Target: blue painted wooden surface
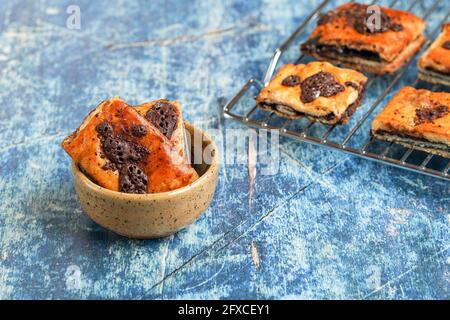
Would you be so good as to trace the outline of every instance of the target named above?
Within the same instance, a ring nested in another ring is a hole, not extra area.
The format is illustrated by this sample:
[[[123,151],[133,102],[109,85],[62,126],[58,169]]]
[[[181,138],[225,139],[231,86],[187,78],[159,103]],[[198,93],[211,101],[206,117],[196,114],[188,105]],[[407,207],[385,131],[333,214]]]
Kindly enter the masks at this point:
[[[274,49],[308,14],[319,1],[273,0],[238,1],[178,0],[127,1],[53,0],[7,0],[0,4],[0,298],[192,298],[196,299],[213,298],[450,298],[450,187],[449,183],[305,144],[282,139],[280,173],[274,176],[259,175],[252,209],[247,206],[248,175],[246,165],[222,166],[217,192],[211,207],[196,224],[171,237],[154,241],[134,241],[116,235],[96,225],[82,212],[73,188],[68,157],[59,146],[62,139],[78,126],[88,111],[104,98],[119,95],[133,104],[163,97],[182,101],[186,119],[204,128],[217,129],[220,124],[216,110],[220,101],[233,95],[249,77],[262,75]],[[67,8],[72,3],[81,8],[81,30],[66,29]],[[367,99],[373,98],[386,83],[375,84]],[[224,128],[244,128],[226,119]],[[413,74],[404,78],[403,85],[414,80]],[[441,10],[430,22],[435,23],[445,10]],[[444,0],[441,9],[449,9]],[[420,5],[414,12],[424,12]]]

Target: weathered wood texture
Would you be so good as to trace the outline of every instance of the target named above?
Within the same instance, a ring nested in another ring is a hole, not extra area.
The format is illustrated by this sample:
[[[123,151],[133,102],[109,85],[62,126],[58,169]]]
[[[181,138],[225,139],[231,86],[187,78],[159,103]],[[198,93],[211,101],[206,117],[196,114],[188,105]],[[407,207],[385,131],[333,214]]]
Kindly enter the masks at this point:
[[[251,210],[247,201],[248,171],[245,164],[222,166],[218,188],[212,206],[196,224],[169,238],[153,241],[132,241],[113,234],[96,225],[82,212],[73,188],[68,157],[59,146],[62,139],[78,126],[88,111],[104,98],[119,95],[133,104],[162,97],[182,101],[186,119],[204,128],[223,129],[217,115],[217,104],[232,95],[251,76],[262,76],[273,50],[308,14],[319,1],[274,0],[174,1],[7,0],[0,3],[0,298],[330,298],[450,298],[450,185],[445,182],[305,144],[282,139],[280,173],[274,176],[258,175]],[[81,8],[81,30],[66,29],[66,8],[73,3]],[[372,99],[386,85],[381,81],[372,87],[367,99]],[[402,79],[402,85],[414,82],[415,72]],[[226,119],[225,128],[244,128]],[[448,1],[443,1],[438,18],[448,9]],[[425,6],[419,5],[414,11],[423,12]],[[430,19],[431,29],[437,19]]]

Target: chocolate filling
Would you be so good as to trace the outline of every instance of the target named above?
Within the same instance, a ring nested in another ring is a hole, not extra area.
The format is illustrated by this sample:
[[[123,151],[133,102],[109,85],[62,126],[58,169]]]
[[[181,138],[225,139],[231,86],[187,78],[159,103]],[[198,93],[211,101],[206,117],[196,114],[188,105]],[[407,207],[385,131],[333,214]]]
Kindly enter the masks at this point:
[[[96,130],[99,136],[101,149],[108,162],[103,168],[106,170],[119,170],[119,186],[121,192],[132,193],[146,193],[147,189],[147,176],[139,166],[138,163],[142,161],[149,153],[146,147],[132,141],[124,134],[115,134],[113,125],[108,122],[103,122],[97,125]],[[133,133],[133,128],[131,130]]]
[[[434,142],[426,139],[425,138],[410,136],[406,134],[399,132],[392,132],[385,130],[376,130],[373,135],[377,135],[381,138],[387,138],[391,141],[404,142],[413,145],[416,143],[420,143],[425,146],[446,151],[450,151],[450,146],[446,144],[438,142]]]
[[[375,134],[379,135],[386,136],[394,135],[400,138],[409,139],[413,139],[417,141],[426,142],[430,142],[424,138],[409,136],[403,133],[397,132],[392,132],[385,130],[377,130],[376,129]]]
[[[131,129],[131,132],[133,136],[138,137],[144,137],[147,133],[147,128],[143,125],[133,125]]]
[[[445,105],[435,105],[437,106],[432,106],[424,107],[416,109],[415,113],[416,113],[414,120],[415,125],[419,125],[424,123],[431,122],[442,117],[446,115],[450,112],[449,108]]]
[[[450,50],[450,41],[446,41],[442,46],[442,48],[449,50]]]
[[[294,87],[301,84],[301,80],[298,76],[294,75],[290,75],[283,80],[281,84],[284,86],[290,87]]]
[[[158,101],[154,106],[154,107],[147,112],[145,117],[156,127],[169,139],[171,138],[174,131],[175,131],[178,119],[178,113],[176,107],[170,103],[166,101]]]
[[[310,53],[316,53],[321,56],[331,58],[338,58],[344,55],[346,56],[357,57],[367,60],[378,62],[382,62],[383,60],[378,53],[373,51],[367,50],[358,50],[350,48],[343,46],[330,45],[318,44],[319,38],[314,38],[302,44],[301,48],[303,52]]]
[[[348,119],[353,115],[356,110],[361,104],[364,97],[365,92],[365,88],[364,86],[360,86],[362,87],[358,88],[353,87],[360,92],[357,98],[347,109],[344,115],[341,117],[340,122],[346,121]],[[353,83],[353,85],[357,85],[355,84]]]
[[[324,116],[320,116],[320,117],[307,114],[298,111],[289,106],[280,104],[263,102],[264,103],[260,103],[261,106],[275,110],[277,110],[282,113],[298,117],[306,116],[311,117],[318,119],[322,119],[328,121],[332,121],[335,117],[334,113],[330,113]]]
[[[359,90],[359,85],[353,82],[349,81],[347,81],[346,83],[345,81],[345,86],[354,88],[355,90]]]
[[[335,77],[330,73],[322,71],[307,78],[301,82],[301,101],[304,103],[308,103],[313,101],[321,96],[326,97],[330,97],[344,91],[345,87],[336,81]]]
[[[428,71],[429,71],[431,75],[436,74],[438,76],[444,76],[446,78],[450,76],[450,72],[445,72],[438,70],[432,68],[432,67],[429,66],[424,69]]]
[[[376,16],[377,12],[368,11],[369,7],[368,5],[355,3],[347,8],[337,11],[331,11],[321,16],[318,21],[318,26],[332,22],[339,18],[344,18],[346,24],[354,29],[361,34],[369,34],[382,33],[390,31],[398,32],[403,30],[403,27],[399,24],[395,23],[392,19],[384,10],[380,10],[378,20]]]

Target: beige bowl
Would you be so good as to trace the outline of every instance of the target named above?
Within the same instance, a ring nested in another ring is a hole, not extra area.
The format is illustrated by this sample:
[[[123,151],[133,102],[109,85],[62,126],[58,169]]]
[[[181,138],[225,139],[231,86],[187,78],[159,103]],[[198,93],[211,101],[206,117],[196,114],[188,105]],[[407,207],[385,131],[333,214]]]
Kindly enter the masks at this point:
[[[83,174],[76,165],[72,162],[72,171],[74,178],[75,188],[84,211],[98,224],[121,235],[132,238],[144,239],[164,237],[174,233],[194,222],[208,207],[211,201],[216,187],[218,172],[218,160],[217,147],[210,137],[201,130],[187,123],[185,125],[191,137],[191,150],[194,150],[194,135],[196,143],[202,143],[201,151],[207,151],[211,156],[211,165],[203,163],[194,167],[200,178],[188,186],[168,192],[152,194],[130,194],[112,191],[98,186]]]

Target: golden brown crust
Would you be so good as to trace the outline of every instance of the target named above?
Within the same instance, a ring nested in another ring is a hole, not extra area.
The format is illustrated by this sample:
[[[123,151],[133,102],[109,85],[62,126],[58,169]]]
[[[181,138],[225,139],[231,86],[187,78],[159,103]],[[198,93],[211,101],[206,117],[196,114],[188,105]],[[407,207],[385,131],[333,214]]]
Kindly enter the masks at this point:
[[[434,78],[434,83],[440,83],[448,84],[450,81],[450,49],[446,49],[443,47],[446,42],[450,41],[450,23],[448,23],[443,25],[442,32],[438,37],[421,57],[418,63],[418,67],[422,74],[426,74],[429,77]],[[428,70],[435,71],[441,73],[444,78],[447,74],[448,79],[447,83],[445,81],[441,81],[428,72]],[[422,77],[423,80],[428,80],[426,76]]]
[[[72,158],[83,171],[98,184],[101,186],[111,190],[118,191],[119,189],[119,176],[117,171],[109,170],[104,170],[103,168],[107,163],[107,159],[100,157],[100,141],[95,131],[95,126],[105,119],[105,115],[102,114],[104,109],[108,109],[113,102],[119,99],[116,98],[104,101],[98,105],[95,109],[91,111],[78,128],[62,142],[62,147]],[[88,125],[90,124],[95,122],[95,125]]]
[[[149,153],[143,158],[139,165],[141,166],[148,178],[148,186],[147,191],[151,193],[168,191],[182,187],[196,180],[198,176],[192,167],[184,161],[170,142],[148,121],[144,118],[134,109],[118,97],[103,102],[92,111],[77,130],[63,141],[62,146],[66,152],[70,155],[75,163],[91,178],[102,187],[115,191],[120,191],[119,180],[119,172],[117,168],[111,168],[109,161],[102,152],[101,141],[97,129],[98,125],[106,122],[113,125],[115,134],[126,135],[127,140],[145,147]],[[142,126],[147,133],[143,136],[137,137],[128,133],[133,126]]]
[[[339,17],[317,26],[310,36],[308,41],[312,41],[318,45],[335,46],[354,50],[371,52],[376,54],[382,59],[379,61],[368,59],[352,57],[347,52],[347,57],[343,54],[332,57],[323,55],[313,50],[307,50],[302,46],[304,52],[320,59],[341,63],[347,66],[356,67],[360,70],[367,71],[379,74],[394,72],[415,54],[419,51],[426,39],[422,35],[426,25],[422,19],[411,13],[404,11],[380,7],[392,20],[393,22],[402,26],[402,31],[387,30],[389,31],[370,34],[363,34],[359,32],[352,26],[347,23],[344,17]],[[335,12],[340,12],[347,9],[353,5],[352,3],[348,3],[336,8]]]
[[[293,119],[308,116],[316,119],[323,123],[329,124],[333,124],[341,122],[345,123],[349,119],[344,116],[348,108],[357,101],[367,79],[364,75],[354,70],[338,68],[327,62],[312,62],[306,65],[302,64],[298,65],[289,64],[282,66],[269,85],[262,89],[256,100],[259,107],[265,110],[270,110],[283,117]],[[337,82],[344,87],[343,91],[329,97],[320,96],[311,102],[304,103],[301,98],[302,90],[300,85],[292,86],[286,86],[282,84],[283,80],[291,76],[297,76],[299,79],[304,80],[320,72],[326,72],[332,74]],[[292,109],[296,113],[290,114],[282,109],[274,109],[270,107],[272,105],[280,105]],[[348,82],[355,84],[357,88],[347,85]],[[325,118],[330,114],[334,115],[333,119]]]
[[[385,133],[391,136],[401,136],[428,142],[433,143],[444,144],[450,147],[450,112],[442,112],[447,109],[450,110],[450,93],[440,92],[433,92],[426,90],[420,90],[410,87],[405,87],[398,92],[385,108],[374,120],[372,124],[372,134],[376,137],[381,138]],[[429,117],[419,117],[425,113]],[[431,116],[434,112],[435,116]]]

